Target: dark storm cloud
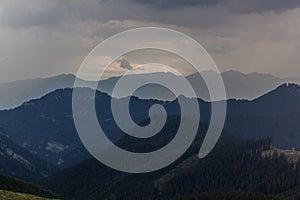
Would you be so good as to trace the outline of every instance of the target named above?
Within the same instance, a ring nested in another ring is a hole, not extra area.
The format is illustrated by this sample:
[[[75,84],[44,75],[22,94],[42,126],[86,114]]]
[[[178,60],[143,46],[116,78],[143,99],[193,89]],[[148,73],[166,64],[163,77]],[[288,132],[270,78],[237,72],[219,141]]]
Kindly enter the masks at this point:
[[[280,12],[285,10],[290,9],[296,8],[300,6],[300,0],[127,0],[132,1],[139,4],[152,6],[161,9],[176,9],[186,7],[198,7],[219,6],[223,6],[229,9],[230,11],[238,13],[260,12],[267,11],[273,11]]]
[[[33,1],[29,1],[20,5],[19,2],[12,2],[2,5],[3,9],[0,17],[2,25],[13,28],[19,28],[44,25],[42,26],[51,26],[59,24],[63,18],[65,13],[65,8],[60,6],[57,2],[49,2],[45,3],[45,2],[41,3]]]
[[[88,0],[84,1],[78,0],[66,1],[52,0],[54,1],[46,0],[29,0],[20,7],[20,2],[16,1],[17,2],[12,1],[1,5],[0,10],[0,23],[5,26],[11,28],[22,28],[38,26],[43,27],[49,26],[49,28],[54,27],[56,31],[60,26],[64,29],[68,28],[64,25],[69,25],[73,23],[77,23],[89,21],[96,21],[100,23],[104,23],[113,20],[147,20],[148,15],[145,11],[144,6],[129,1],[111,0]]]
[[[199,41],[205,47],[220,66],[222,71],[232,69],[247,72],[269,72],[281,77],[294,76],[300,76],[299,64],[300,60],[299,54],[300,18],[300,0],[166,0],[38,0],[14,0],[1,0],[0,5],[0,43],[5,48],[0,48],[0,57],[1,69],[0,82],[5,81],[51,75],[66,72],[76,73],[77,67],[92,48],[109,36],[128,29],[147,26],[156,26],[174,29],[187,34]],[[130,69],[135,60],[129,59],[132,63],[120,62],[114,69],[118,72],[124,68]],[[285,66],[293,66],[287,70]],[[1,61],[8,58],[5,62]]]
[[[270,11],[281,12],[290,9],[296,8],[300,6],[300,1],[298,0],[248,0],[223,0],[228,2],[226,2],[226,3],[229,9],[234,12],[241,13],[247,13],[254,12],[258,13],[266,11]]]
[[[215,5],[220,3],[225,0],[130,0],[139,4],[150,5],[154,6],[160,9],[170,9],[186,7],[197,6],[206,6]]]
[[[97,21],[101,23],[105,23],[114,20],[124,21],[125,20],[134,20],[148,22],[155,22],[180,26],[205,28],[225,24],[231,21],[236,15],[254,12],[259,13],[266,11],[271,11],[280,12],[300,6],[300,0],[128,0],[124,1],[118,0],[92,0],[82,1],[78,0],[70,1],[46,1],[29,0],[27,3],[21,6],[17,3],[12,2],[5,4],[0,17],[0,23],[6,27],[15,28],[23,28],[35,26],[54,27],[56,31],[60,27],[65,30],[67,25],[75,22],[92,21]]]

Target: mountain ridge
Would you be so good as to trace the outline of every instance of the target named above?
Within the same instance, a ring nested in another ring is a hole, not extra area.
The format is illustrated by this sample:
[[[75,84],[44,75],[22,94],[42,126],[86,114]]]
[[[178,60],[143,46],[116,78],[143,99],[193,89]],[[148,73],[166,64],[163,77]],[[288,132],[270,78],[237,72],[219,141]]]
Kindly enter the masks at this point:
[[[24,102],[41,97],[49,93],[58,89],[72,88],[75,80],[75,75],[71,74],[62,74],[47,78],[29,79],[19,81],[0,83],[0,94],[1,98],[0,105],[0,109],[9,109],[20,106]],[[247,99],[251,100],[272,90],[283,83],[290,82],[300,83],[300,78],[279,78],[269,74],[259,73],[249,73],[245,74],[241,72],[230,70],[231,71],[226,71],[221,74],[223,78],[228,98]],[[134,95],[144,99],[154,98],[164,100],[172,100],[176,97],[167,90],[154,85],[149,86],[144,86],[143,89],[138,90]],[[191,82],[199,98],[206,100],[210,99],[208,91],[202,78],[198,74],[193,74],[186,77],[186,79]],[[157,73],[144,74],[130,75],[124,79],[135,78],[141,78],[146,75],[149,79],[154,78],[166,78],[169,82],[174,83],[178,78],[175,74],[159,72]],[[111,77],[100,81],[99,90],[107,93],[111,95],[114,86],[120,77],[116,76],[117,77]],[[93,82],[87,80],[79,79],[78,80],[81,86],[89,87]],[[215,72],[210,71],[206,71],[211,77],[216,76]]]
[[[69,166],[90,156],[81,143],[79,138],[73,121],[72,108],[72,89],[59,89],[38,99],[27,102],[21,106],[11,110],[0,111],[0,127],[9,134],[10,138],[16,143],[37,154],[43,159],[62,168]],[[298,121],[299,113],[294,109],[299,107],[300,97],[296,94],[300,93],[299,86],[295,84],[283,84],[274,90],[254,100],[241,100],[231,99],[227,101],[228,109],[224,130],[244,139],[258,138],[270,136],[274,136],[274,143],[281,148],[291,148],[291,146],[300,149],[300,145],[295,143],[299,137],[295,131],[300,129]],[[116,142],[124,134],[118,127],[114,121],[110,110],[110,103],[111,97],[107,94],[98,91],[96,97],[97,113],[98,119],[105,132]],[[148,111],[151,105],[158,104],[163,105],[170,115],[179,115],[180,111],[178,101],[170,101],[146,100],[135,97],[125,97],[131,99],[130,101],[133,106],[130,111],[133,119],[137,123],[142,121],[148,117]],[[207,123],[210,119],[210,102],[206,102],[198,98],[201,114],[201,123]],[[287,95],[290,90],[294,92],[296,97]],[[96,92],[88,89],[88,96]],[[194,110],[190,110],[189,116],[195,114]],[[190,99],[183,96],[179,98],[184,98],[188,101]],[[257,124],[260,126],[253,126],[250,124]],[[82,87],[81,90],[87,90]]]

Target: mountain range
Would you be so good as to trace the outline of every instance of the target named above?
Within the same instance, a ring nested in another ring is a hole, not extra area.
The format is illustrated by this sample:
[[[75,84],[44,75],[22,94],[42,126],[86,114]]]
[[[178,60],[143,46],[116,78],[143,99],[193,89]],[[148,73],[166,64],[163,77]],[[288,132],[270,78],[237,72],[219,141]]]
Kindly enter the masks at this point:
[[[46,95],[39,99],[32,100],[15,109],[0,111],[0,126],[13,142],[32,152],[41,158],[60,168],[64,168],[72,165],[90,157],[89,153],[84,148],[79,138],[73,121],[72,108],[72,89],[60,89]],[[247,139],[257,139],[272,136],[274,140],[274,145],[280,148],[289,149],[295,148],[300,149],[299,141],[300,137],[297,130],[300,129],[299,119],[300,97],[300,86],[293,84],[285,84],[272,91],[254,100],[228,100],[227,116],[225,124],[224,130],[240,138]],[[116,143],[125,133],[119,129],[114,120],[110,108],[111,97],[105,93],[97,92],[96,99],[96,108],[98,120],[109,138]],[[151,105],[158,104],[163,105],[169,115],[180,115],[180,108],[177,100],[171,101],[147,100],[134,97],[125,97],[130,99],[131,106],[130,113],[134,121],[138,123],[149,117],[148,112]],[[210,103],[199,99],[198,101],[200,106],[202,123],[208,123],[210,119]],[[92,99],[93,90],[81,88],[86,92],[86,98],[82,101],[92,101]],[[189,114],[192,117],[195,113],[191,107]],[[117,101],[121,101],[125,99],[112,99]],[[191,99],[181,96],[187,101]],[[99,144],[101,147],[101,140]]]
[[[270,150],[273,146],[279,148],[300,150],[300,136],[298,132],[300,128],[300,86],[292,83],[285,83],[266,93],[254,99],[227,99],[227,116],[222,136],[217,145],[208,157],[200,161],[197,155],[210,119],[211,102],[198,98],[201,114],[200,128],[197,137],[189,150],[178,160],[170,166],[157,172],[144,175],[134,175],[118,172],[105,166],[93,159],[82,144],[77,134],[73,119],[72,106],[72,90],[81,90],[85,95],[81,100],[84,104],[94,100],[97,117],[108,138],[121,148],[131,151],[144,152],[153,151],[170,142],[176,133],[180,112],[179,97],[187,103],[192,100],[188,97],[180,96],[174,100],[164,100],[143,98],[143,92],[136,91],[137,96],[115,98],[110,96],[109,89],[117,79],[112,78],[107,80],[107,93],[98,90],[93,98],[95,91],[88,88],[68,88],[55,90],[39,98],[27,101],[14,108],[0,111],[0,173],[25,180],[37,182],[43,186],[52,190],[67,198],[76,199],[88,198],[93,199],[105,198],[113,199],[125,197],[132,198],[142,198],[146,197],[161,198],[175,198],[179,197],[184,199],[190,195],[197,196],[205,192],[209,195],[216,195],[214,191],[224,192],[234,196],[231,191],[252,191],[253,199],[274,199],[294,195],[300,185],[300,163],[290,163],[283,155],[262,157],[263,151]],[[166,110],[168,115],[167,122],[161,133],[145,140],[140,140],[129,136],[119,129],[113,117],[110,107],[112,101],[123,101],[130,100],[130,115],[137,124],[144,125],[149,123],[149,108],[156,104],[162,105]],[[192,120],[196,112],[188,107],[189,112],[187,116]],[[175,75],[158,73],[156,77],[174,76]],[[89,110],[82,110],[79,114],[89,114]],[[144,89],[151,92],[152,86]],[[161,88],[156,88],[157,96]],[[277,195],[269,197],[262,194]]]
[[[23,103],[30,100],[42,97],[43,96],[58,89],[71,88],[73,87],[75,76],[71,74],[63,74],[47,78],[31,79],[5,83],[0,83],[0,109],[10,109],[19,106]],[[226,71],[221,74],[224,82],[228,99],[245,99],[252,100],[274,89],[280,85],[287,82],[294,83],[300,83],[300,78],[279,78],[268,74],[254,73],[245,74],[235,71]],[[141,98],[146,99],[174,100],[174,95],[163,87],[153,84],[144,86],[133,95]],[[128,75],[122,78],[127,80],[145,79],[146,76],[148,80],[163,79],[170,83],[176,84],[178,79],[176,75],[169,73],[154,73],[150,74],[146,74]],[[199,98],[206,100],[210,99],[205,83],[199,74],[193,74],[186,77],[186,79],[190,82]],[[119,77],[113,77],[103,80],[101,80],[98,86],[98,89],[111,95],[116,82],[121,78]],[[87,87],[91,86],[92,82],[80,79],[78,79],[81,85]],[[215,72],[211,71],[202,72],[210,77],[213,77],[217,75]]]

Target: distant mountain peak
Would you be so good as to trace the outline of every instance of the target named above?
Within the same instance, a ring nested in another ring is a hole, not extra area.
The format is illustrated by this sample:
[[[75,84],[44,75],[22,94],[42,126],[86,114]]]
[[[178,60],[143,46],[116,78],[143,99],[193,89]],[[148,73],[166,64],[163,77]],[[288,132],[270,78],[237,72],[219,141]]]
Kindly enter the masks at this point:
[[[244,73],[239,71],[233,70],[230,70],[222,72],[222,74],[232,74],[243,75],[247,75]]]

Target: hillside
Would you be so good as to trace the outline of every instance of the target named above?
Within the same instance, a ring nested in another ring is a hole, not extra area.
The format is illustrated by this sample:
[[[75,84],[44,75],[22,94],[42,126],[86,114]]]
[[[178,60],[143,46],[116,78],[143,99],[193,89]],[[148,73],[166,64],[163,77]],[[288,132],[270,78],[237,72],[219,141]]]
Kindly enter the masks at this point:
[[[288,188],[292,188],[299,184],[299,180],[294,177],[295,171],[290,168],[287,161],[281,158],[265,159],[248,155],[235,155],[232,151],[240,151],[240,148],[234,147],[230,153],[223,153],[227,149],[223,147],[208,158],[203,161],[198,161],[196,155],[188,158],[181,162],[161,171],[144,175],[131,175],[114,171],[103,166],[95,160],[88,160],[47,179],[45,185],[64,196],[80,199],[84,197],[91,199],[114,198],[134,198],[141,199],[147,197],[167,199],[183,196],[188,196],[192,194],[196,196],[204,192],[221,191],[228,192],[234,190],[261,192],[268,194],[279,194]],[[280,187],[274,183],[280,183]],[[274,182],[274,177],[277,177]]]
[[[0,199],[5,200],[48,200],[46,199],[50,200],[50,199],[37,196],[28,194],[20,193],[13,192],[9,191],[0,190]]]
[[[281,197],[282,199],[289,200],[296,200],[300,199],[300,185],[296,187],[288,190],[288,191],[282,193],[278,196]]]
[[[7,136],[0,132],[0,173],[4,174],[25,180],[31,181],[43,178],[57,171],[57,169],[52,165],[41,159],[27,150],[20,146],[12,142]]]
[[[300,86],[295,84],[284,84],[272,91],[252,101],[240,100],[229,100],[228,103],[227,117],[224,130],[244,139],[263,138],[268,136],[272,136],[274,140],[273,142],[276,147],[283,149],[292,149],[294,146],[296,150],[300,150],[300,142],[299,144],[300,136],[298,130],[300,130],[300,125],[299,121],[300,117]]]
[[[292,167],[286,158],[279,156],[265,157],[260,156],[262,152],[271,148],[271,138],[259,141],[241,141],[225,133],[223,135],[215,148],[206,158],[199,160],[197,154],[206,129],[206,125],[201,125],[197,138],[191,147],[181,158],[171,165],[159,171],[146,174],[130,174],[118,172],[103,165],[94,159],[90,159],[62,171],[55,175],[49,177],[40,184],[66,197],[78,199],[86,198],[91,199],[102,199],[125,198],[129,199],[156,198],[166,199],[192,195],[199,195],[203,193],[217,191],[223,192],[238,191],[249,191],[267,194],[272,194],[276,195],[295,187],[300,184],[300,163],[296,163],[296,167]],[[144,152],[159,148],[163,144],[167,143],[171,139],[174,132],[174,124],[179,123],[176,117],[171,119],[169,124],[160,132],[170,134],[159,134],[155,140],[148,139],[140,141],[127,137],[118,142],[118,146],[137,152]]]
[[[202,200],[289,200],[283,198],[277,197],[273,195],[265,195],[260,193],[250,192],[240,192],[234,191],[232,192],[217,192],[207,193],[196,195],[187,196],[179,197],[174,198],[174,200],[193,200],[197,199]]]
[[[4,195],[4,191],[8,191],[18,193],[22,193],[34,195],[47,198],[57,198],[57,195],[56,195],[50,191],[43,189],[42,188],[31,183],[26,182],[16,179],[6,176],[0,174],[0,189],[2,192],[1,196],[2,195]]]
[[[43,159],[59,167],[71,166],[74,162],[81,161],[82,158],[78,156],[74,159],[69,159],[69,157],[64,160],[64,153],[75,155],[69,150],[73,150],[77,151],[79,149],[85,150],[80,141],[73,121],[72,112],[72,89],[65,89],[63,90],[58,90],[45,96],[40,99],[32,100],[25,103],[21,106],[12,110],[0,111],[0,126],[8,135],[12,141],[34,153]],[[106,107],[100,107],[101,113],[100,119],[103,123],[104,128],[117,132],[116,125],[111,121],[105,120],[112,118]],[[110,101],[110,97],[103,93],[98,93],[104,105],[108,105]],[[117,140],[119,137],[116,132],[109,135],[113,141]],[[84,150],[83,159],[87,158],[90,155]],[[87,90],[90,96],[92,90]]]

